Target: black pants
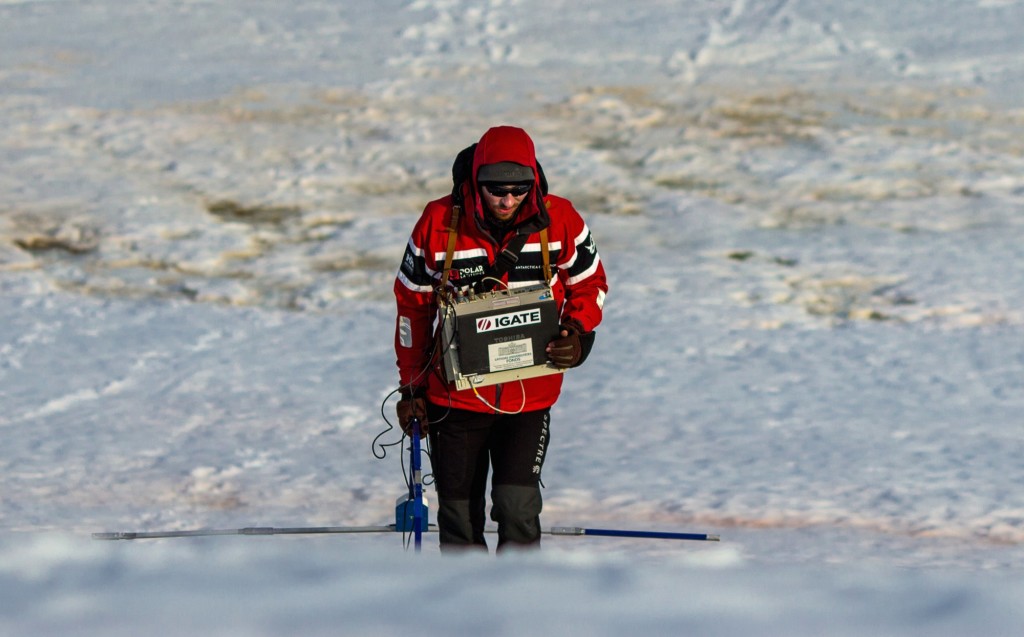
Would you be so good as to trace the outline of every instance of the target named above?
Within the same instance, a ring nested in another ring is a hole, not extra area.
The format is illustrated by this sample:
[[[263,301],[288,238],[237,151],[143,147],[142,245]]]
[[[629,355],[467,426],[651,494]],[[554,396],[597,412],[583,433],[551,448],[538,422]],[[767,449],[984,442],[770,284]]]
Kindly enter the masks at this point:
[[[487,549],[484,536],[486,488],[489,469],[493,466],[491,519],[498,524],[498,551],[512,547],[539,548],[541,531],[539,517],[542,507],[540,476],[549,441],[549,409],[511,415],[478,413],[428,404],[428,413],[432,471],[439,500],[437,518],[442,551],[469,548]]]

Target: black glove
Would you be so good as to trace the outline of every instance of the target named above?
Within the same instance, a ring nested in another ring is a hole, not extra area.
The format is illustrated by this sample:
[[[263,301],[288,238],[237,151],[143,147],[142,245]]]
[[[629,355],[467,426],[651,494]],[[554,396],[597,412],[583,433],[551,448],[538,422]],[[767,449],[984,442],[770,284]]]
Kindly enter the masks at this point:
[[[411,421],[414,417],[420,420],[420,438],[425,437],[428,433],[428,423],[426,417],[425,388],[414,388],[404,387],[400,390],[401,396],[396,408],[399,424],[406,435],[411,435]]]
[[[569,368],[578,366],[585,361],[592,347],[594,339],[594,332],[585,333],[580,323],[573,319],[569,319],[561,326],[559,337],[549,343],[546,350],[548,358],[554,366],[561,368]]]

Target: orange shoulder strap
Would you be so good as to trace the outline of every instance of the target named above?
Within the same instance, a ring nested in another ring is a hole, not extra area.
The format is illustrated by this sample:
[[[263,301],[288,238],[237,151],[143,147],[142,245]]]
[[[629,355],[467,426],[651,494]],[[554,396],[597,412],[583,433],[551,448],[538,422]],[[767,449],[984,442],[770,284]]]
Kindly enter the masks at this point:
[[[461,209],[460,205],[453,206],[448,231],[448,239],[444,264],[441,277],[440,294],[446,294],[447,286],[457,239],[457,231]]]
[[[547,228],[545,227],[539,233],[543,263],[543,270],[545,277],[545,283],[550,285],[552,277],[551,272]]]

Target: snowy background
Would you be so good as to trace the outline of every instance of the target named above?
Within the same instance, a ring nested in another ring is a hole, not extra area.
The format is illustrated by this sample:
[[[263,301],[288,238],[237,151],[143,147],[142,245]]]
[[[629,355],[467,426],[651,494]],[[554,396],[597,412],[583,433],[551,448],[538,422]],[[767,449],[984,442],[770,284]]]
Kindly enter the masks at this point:
[[[561,0],[141,1],[0,0],[0,627],[3,635],[501,634],[908,635],[1020,634],[1024,591],[1024,373],[1024,3],[1019,0],[720,0],[575,3]],[[424,203],[448,192],[453,155],[494,124],[518,124],[533,134],[553,191],[576,202],[597,237],[612,286],[595,350],[586,366],[572,372],[554,412],[543,525],[719,533],[721,543],[547,537],[540,555],[442,560],[430,536],[421,555],[404,549],[400,535],[92,541],[95,531],[387,524],[404,487],[398,447],[375,460],[372,441],[386,428],[380,406],[395,385],[391,285],[408,234]]]

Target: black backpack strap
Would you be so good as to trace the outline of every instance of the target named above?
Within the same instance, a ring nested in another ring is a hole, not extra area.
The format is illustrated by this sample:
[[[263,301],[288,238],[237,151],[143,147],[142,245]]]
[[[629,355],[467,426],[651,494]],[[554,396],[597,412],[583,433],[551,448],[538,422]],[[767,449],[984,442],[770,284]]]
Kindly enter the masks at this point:
[[[499,283],[504,275],[509,271],[514,268],[519,259],[519,254],[522,250],[527,240],[529,233],[518,234],[512,238],[506,246],[498,255],[495,262],[488,270],[482,283],[483,291],[490,291]]]
[[[460,151],[453,163],[452,167],[453,189],[452,194],[455,205],[463,205],[462,189],[463,185],[472,178],[472,174],[473,158],[477,144],[475,143]]]

